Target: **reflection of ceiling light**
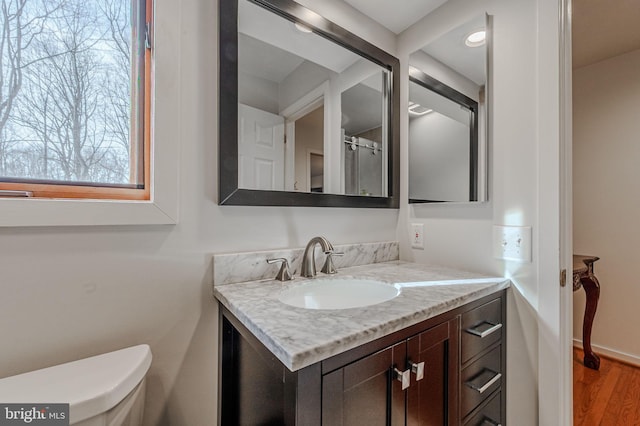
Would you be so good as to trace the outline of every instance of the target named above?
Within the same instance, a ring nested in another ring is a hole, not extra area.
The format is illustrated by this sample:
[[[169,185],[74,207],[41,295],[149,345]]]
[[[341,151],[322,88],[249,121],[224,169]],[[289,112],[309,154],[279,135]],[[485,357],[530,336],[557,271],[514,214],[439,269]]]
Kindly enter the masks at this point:
[[[311,33],[312,31],[311,29],[307,27],[302,24],[298,23],[294,23],[295,28],[300,31],[306,33]]]
[[[432,109],[429,109],[418,104],[414,102],[411,102],[410,101],[408,111],[409,109],[409,113],[414,115],[419,116],[425,115],[433,111]]]
[[[485,44],[486,36],[486,30],[476,30],[468,35],[465,40],[465,44],[469,47],[477,47],[481,46]]]

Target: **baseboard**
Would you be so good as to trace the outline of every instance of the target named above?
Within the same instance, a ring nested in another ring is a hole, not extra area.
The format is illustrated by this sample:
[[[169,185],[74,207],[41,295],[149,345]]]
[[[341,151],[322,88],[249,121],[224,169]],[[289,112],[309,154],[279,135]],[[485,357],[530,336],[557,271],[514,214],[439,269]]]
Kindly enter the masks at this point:
[[[593,351],[597,354],[629,364],[640,367],[640,356],[629,354],[608,348],[598,345],[592,344]],[[573,345],[581,349],[583,348],[582,340],[578,339],[573,339]]]

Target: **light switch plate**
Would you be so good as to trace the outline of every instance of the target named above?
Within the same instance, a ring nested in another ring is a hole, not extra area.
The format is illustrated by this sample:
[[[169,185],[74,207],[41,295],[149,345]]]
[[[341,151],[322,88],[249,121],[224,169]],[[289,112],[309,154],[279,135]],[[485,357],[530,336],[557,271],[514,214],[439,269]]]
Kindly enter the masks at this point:
[[[424,225],[421,223],[411,223],[411,247],[418,249],[424,249]]]
[[[494,225],[494,234],[493,238],[494,250],[494,257],[500,259],[524,262],[532,262],[532,228],[529,226],[508,226]]]

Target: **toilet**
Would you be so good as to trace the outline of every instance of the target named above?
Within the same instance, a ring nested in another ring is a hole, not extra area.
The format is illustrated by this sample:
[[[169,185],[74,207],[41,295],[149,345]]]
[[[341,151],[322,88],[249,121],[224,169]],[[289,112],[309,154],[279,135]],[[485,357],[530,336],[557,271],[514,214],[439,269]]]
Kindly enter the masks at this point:
[[[144,344],[92,357],[18,375],[0,379],[0,403],[69,403],[69,416],[70,424],[76,426],[139,426],[142,421],[145,398],[145,377],[151,363],[152,355],[148,345]]]

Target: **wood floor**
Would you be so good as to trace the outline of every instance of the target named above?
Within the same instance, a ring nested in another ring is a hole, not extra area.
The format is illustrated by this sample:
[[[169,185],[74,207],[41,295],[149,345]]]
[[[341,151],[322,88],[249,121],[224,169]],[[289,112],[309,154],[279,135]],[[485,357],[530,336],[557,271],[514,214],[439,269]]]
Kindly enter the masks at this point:
[[[602,357],[599,371],[592,370],[584,367],[582,360],[583,354],[581,350],[574,348],[573,358],[574,426],[613,426],[640,425],[640,368]]]

